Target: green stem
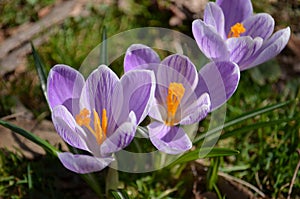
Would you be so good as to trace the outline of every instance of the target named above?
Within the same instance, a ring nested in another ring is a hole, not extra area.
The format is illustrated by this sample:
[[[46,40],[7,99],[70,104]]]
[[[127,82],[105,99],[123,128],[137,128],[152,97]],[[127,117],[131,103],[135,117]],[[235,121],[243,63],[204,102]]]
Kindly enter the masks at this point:
[[[111,198],[109,194],[109,190],[117,190],[119,182],[119,177],[117,167],[118,169],[118,165],[117,161],[113,161],[111,164],[111,167],[109,167],[108,172],[106,178],[106,194],[107,198]],[[114,169],[115,168],[117,169]]]

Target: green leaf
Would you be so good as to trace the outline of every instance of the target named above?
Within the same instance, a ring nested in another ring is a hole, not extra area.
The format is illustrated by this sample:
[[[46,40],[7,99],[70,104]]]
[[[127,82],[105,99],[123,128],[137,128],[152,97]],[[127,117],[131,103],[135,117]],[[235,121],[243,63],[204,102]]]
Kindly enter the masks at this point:
[[[2,120],[0,120],[0,125],[1,125],[26,138],[37,144],[43,148],[44,150],[57,157],[57,152],[59,152],[56,148],[46,141],[42,139],[34,134],[23,129],[13,124],[6,122]]]
[[[115,199],[130,199],[130,198],[126,192],[126,191],[119,189],[117,190],[109,190],[109,192],[113,197]]]
[[[99,62],[100,61],[99,65],[103,64],[108,65],[108,61],[107,48],[107,33],[105,25],[103,28],[102,35],[102,44],[100,46],[100,58]]]
[[[217,127],[211,130],[206,133],[201,135],[196,138],[195,139],[193,143],[197,143],[204,139],[205,137],[213,135],[215,133],[220,131],[221,130],[237,124],[241,122],[254,117],[274,110],[286,106],[296,100],[291,100],[289,101],[280,103],[273,105],[268,106],[251,111],[241,115],[240,116],[229,121],[224,123],[224,125]]]
[[[272,126],[287,122],[288,122],[293,120],[298,121],[300,118],[298,117],[294,118],[286,118],[275,120],[270,121],[266,122],[255,123],[247,126],[244,126],[241,128],[236,129],[225,133],[220,136],[220,139],[225,139],[229,137],[236,136],[241,134],[244,133],[261,128],[269,126]]]
[[[35,49],[33,43],[31,42],[32,53],[34,60],[35,65],[39,78],[42,90],[46,100],[48,101],[47,96],[47,77],[44,64],[43,63],[38,53]]]
[[[202,148],[191,151],[190,151],[186,153],[179,157],[179,158],[169,165],[171,167],[177,164],[185,163],[191,161],[203,158],[219,157],[236,155],[239,154],[239,151],[226,148]]]

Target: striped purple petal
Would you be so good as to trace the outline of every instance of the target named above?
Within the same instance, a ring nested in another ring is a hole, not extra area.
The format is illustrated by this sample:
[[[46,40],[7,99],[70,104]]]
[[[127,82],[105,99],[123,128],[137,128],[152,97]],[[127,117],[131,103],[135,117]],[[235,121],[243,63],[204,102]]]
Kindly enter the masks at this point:
[[[47,85],[47,91],[48,101],[51,109],[58,105],[63,105],[73,114],[78,111],[78,100],[84,84],[84,79],[82,75],[77,71],[69,66],[65,65],[55,65],[50,71],[48,76]]]
[[[136,131],[136,127],[137,127],[135,114],[132,111],[129,115],[128,121],[120,125],[115,131],[115,132],[108,137],[106,139],[100,146],[100,151],[102,156],[106,156],[118,151],[128,146],[133,139]]]
[[[117,103],[113,98],[113,97],[117,91],[116,87],[120,85],[119,79],[115,73],[105,65],[101,65],[95,70],[90,74],[82,91],[82,94],[80,98],[80,103],[81,109],[85,108],[92,112],[94,108],[99,115],[101,121],[102,117],[102,112],[105,108],[107,115],[108,122],[107,132],[113,132],[116,127],[116,122],[121,109],[122,103]]]
[[[123,88],[123,99],[122,112],[124,119],[118,120],[119,121],[123,121],[128,118],[128,114],[131,110],[135,113],[137,120],[137,124],[143,121],[148,114],[150,107],[153,102],[154,98],[154,94],[156,83],[154,74],[152,71],[144,70],[133,70],[124,74],[121,79],[121,84]],[[115,96],[118,98],[121,96]]]
[[[241,68],[241,70],[245,70],[251,68],[269,60],[273,58],[281,52],[288,42],[290,37],[290,28],[288,27],[286,28],[278,31],[273,34],[268,40],[264,41],[263,45],[262,46],[257,53],[255,53],[245,66]]]
[[[109,165],[114,160],[112,157],[98,158],[93,156],[85,155],[74,154],[67,152],[63,152],[65,153],[58,153],[58,157],[64,166],[68,169],[72,171],[77,173],[84,174],[99,171],[103,169]]]
[[[240,77],[240,71],[238,65],[234,63],[230,62],[212,62],[205,65],[199,72],[199,82],[197,87],[195,91],[198,97],[199,96],[206,92],[209,94],[211,102],[211,111],[215,110],[226,102],[230,98],[237,88]]]
[[[90,151],[90,150],[87,145],[87,137],[88,137],[84,130],[80,127],[78,126],[75,120],[71,114],[64,106],[60,105],[58,105],[53,109],[52,116],[52,120],[55,128],[58,133],[62,138],[62,139],[70,145],[79,149]]]
[[[225,34],[227,34],[230,32],[230,28],[237,23],[240,23],[252,15],[253,11],[251,0],[217,0],[216,3],[217,4],[220,6],[224,14],[225,20]]]
[[[271,15],[270,15],[266,13],[261,13],[252,16],[246,19],[242,22],[246,30],[241,36],[250,36],[253,38],[257,37],[261,37],[262,39],[266,39],[270,37],[274,30],[274,26],[275,24],[274,20]]]
[[[192,29],[193,35],[196,41],[198,46],[202,52],[206,57],[215,61],[224,61],[229,60],[229,52],[225,43],[224,39],[218,34],[213,26],[205,24],[202,20],[194,20],[192,24]]]
[[[124,60],[124,71],[126,72],[135,69],[152,69],[152,67],[150,66],[160,63],[160,59],[157,53],[149,47],[145,45],[139,44],[133,44],[127,49]]]
[[[212,26],[215,27],[216,31],[224,38],[222,39],[226,39],[227,35],[224,30],[225,26],[225,22],[224,15],[222,10],[217,4],[210,2],[206,5],[206,7],[204,13],[203,21],[207,24]]]
[[[192,143],[187,135],[181,127],[175,126],[170,127],[158,122],[152,122],[148,127],[149,133],[149,137],[154,146],[160,151],[161,151],[168,154],[179,154],[191,149],[192,145]]]

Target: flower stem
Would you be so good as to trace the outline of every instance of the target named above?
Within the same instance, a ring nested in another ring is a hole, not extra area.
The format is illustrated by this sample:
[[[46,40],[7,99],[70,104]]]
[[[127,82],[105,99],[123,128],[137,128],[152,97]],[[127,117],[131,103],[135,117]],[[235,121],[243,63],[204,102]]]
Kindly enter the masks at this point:
[[[117,167],[118,169],[118,165],[117,161],[113,161],[108,169],[108,172],[106,178],[106,194],[107,198],[111,198],[109,194],[109,191],[112,190],[117,190],[119,182],[119,177]]]

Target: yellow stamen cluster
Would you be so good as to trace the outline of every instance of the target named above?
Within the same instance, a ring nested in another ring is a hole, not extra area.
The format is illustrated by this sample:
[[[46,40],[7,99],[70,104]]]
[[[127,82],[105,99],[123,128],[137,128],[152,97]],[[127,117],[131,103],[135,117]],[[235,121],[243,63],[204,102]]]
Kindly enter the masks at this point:
[[[102,144],[106,137],[107,127],[107,118],[106,109],[103,109],[102,112],[102,120],[100,123],[100,119],[98,113],[94,110],[93,109],[94,125],[94,130],[90,125],[91,120],[90,117],[90,111],[85,108],[83,109],[82,109],[78,115],[76,115],[75,119],[78,125],[86,127],[95,137],[99,145]]]
[[[168,89],[168,95],[166,100],[167,108],[167,117],[166,124],[170,126],[171,126],[174,124],[175,116],[177,110],[183,96],[184,96],[185,90],[185,89],[181,83],[171,82]]]
[[[235,37],[240,37],[240,34],[244,33],[246,30],[243,25],[242,23],[236,23],[236,24],[232,26],[230,31],[228,35],[228,38]]]

